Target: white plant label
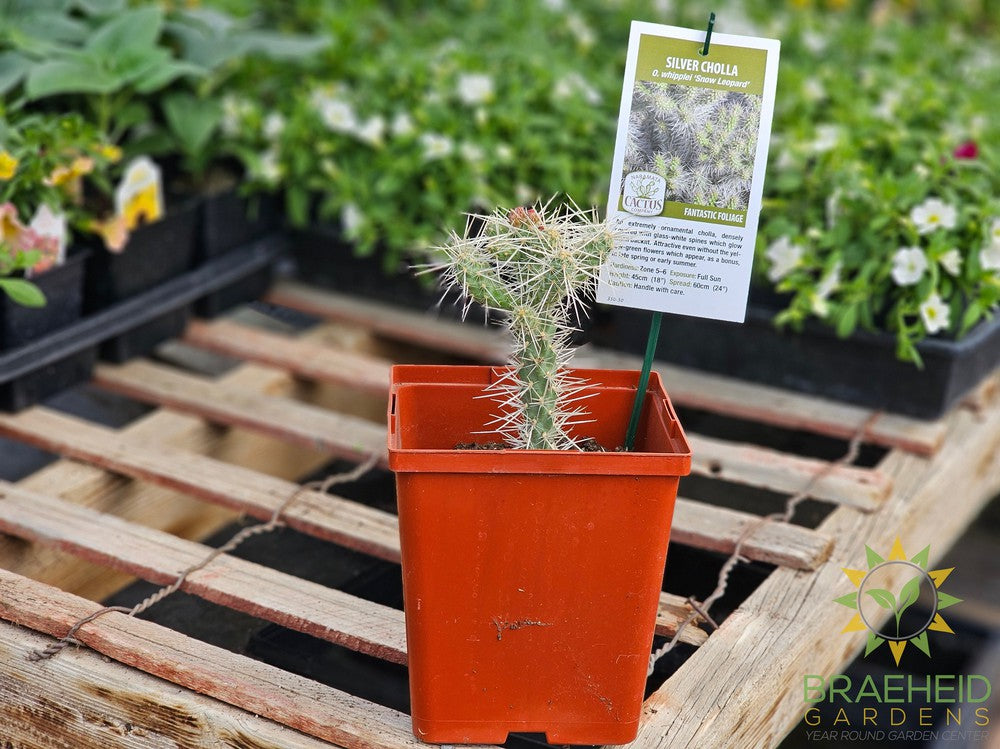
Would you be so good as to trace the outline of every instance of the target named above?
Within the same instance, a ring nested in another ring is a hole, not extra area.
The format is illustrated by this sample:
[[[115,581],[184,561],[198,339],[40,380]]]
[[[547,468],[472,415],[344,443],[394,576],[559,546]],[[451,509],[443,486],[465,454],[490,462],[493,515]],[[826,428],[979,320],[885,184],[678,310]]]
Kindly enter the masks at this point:
[[[713,33],[707,55],[702,55],[706,31],[638,22],[632,22],[608,203],[608,217],[624,231],[601,271],[597,300],[602,303],[738,322],[745,316],[775,96],[779,47],[777,40]]]

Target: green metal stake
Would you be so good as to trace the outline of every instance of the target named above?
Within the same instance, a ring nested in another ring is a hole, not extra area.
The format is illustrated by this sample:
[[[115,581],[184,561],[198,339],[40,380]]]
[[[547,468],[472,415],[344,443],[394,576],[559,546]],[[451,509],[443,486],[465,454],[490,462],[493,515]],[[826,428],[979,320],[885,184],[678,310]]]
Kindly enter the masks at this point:
[[[642,405],[644,401],[650,373],[659,337],[662,315],[660,311],[655,311],[652,316],[643,365],[641,370],[632,411],[626,434],[625,445],[625,451],[632,451],[641,414]]]

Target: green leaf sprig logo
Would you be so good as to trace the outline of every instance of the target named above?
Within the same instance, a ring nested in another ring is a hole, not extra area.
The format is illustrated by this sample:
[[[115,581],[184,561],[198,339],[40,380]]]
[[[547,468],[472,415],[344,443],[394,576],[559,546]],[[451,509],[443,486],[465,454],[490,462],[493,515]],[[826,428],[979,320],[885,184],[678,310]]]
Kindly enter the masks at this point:
[[[911,558],[907,557],[898,536],[886,559],[866,545],[867,569],[841,568],[857,590],[833,600],[837,603],[857,611],[841,632],[868,631],[868,639],[865,651],[865,657],[887,642],[896,664],[899,665],[907,644],[911,643],[925,655],[930,656],[929,631],[955,634],[939,612],[962,600],[939,590],[954,568],[927,571],[930,547],[926,547]],[[902,615],[920,599],[922,591],[931,611],[925,620],[915,623],[911,619],[904,625]],[[882,625],[877,626],[887,612],[889,616]]]

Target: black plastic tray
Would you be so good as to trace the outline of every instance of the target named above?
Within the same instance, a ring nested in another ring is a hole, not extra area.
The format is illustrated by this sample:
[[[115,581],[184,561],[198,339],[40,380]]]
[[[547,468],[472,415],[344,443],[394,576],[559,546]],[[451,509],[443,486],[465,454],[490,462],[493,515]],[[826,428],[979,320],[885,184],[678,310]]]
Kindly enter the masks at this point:
[[[31,343],[0,355],[0,409],[21,410],[65,388],[88,379],[99,350],[103,356],[119,361],[146,353],[162,341],[181,332],[194,305],[209,295],[238,285],[245,280],[271,268],[287,245],[283,236],[275,233],[149,290],[82,319],[78,322]],[[233,295],[230,302],[247,301]]]
[[[960,341],[929,338],[917,345],[925,368],[897,360],[895,336],[860,331],[845,339],[838,338],[833,331],[816,324],[799,333],[774,328],[775,308],[751,302],[744,324],[665,314],[655,358],[664,361],[868,407],[926,419],[937,419],[1000,365],[1000,315],[981,323]],[[598,344],[642,355],[645,350],[651,312],[612,307],[611,322],[594,330],[593,341]]]
[[[82,310],[84,265],[89,253],[85,248],[70,254],[63,264],[30,279],[46,295],[47,303],[43,308],[32,308],[20,306],[0,292],[0,353],[17,348],[75,322],[80,318]]]

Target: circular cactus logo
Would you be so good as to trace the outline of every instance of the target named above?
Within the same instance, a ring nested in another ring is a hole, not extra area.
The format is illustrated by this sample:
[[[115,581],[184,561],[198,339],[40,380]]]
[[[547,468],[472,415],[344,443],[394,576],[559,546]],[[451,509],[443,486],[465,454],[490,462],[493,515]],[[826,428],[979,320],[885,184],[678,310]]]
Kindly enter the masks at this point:
[[[664,208],[664,199],[666,192],[666,180],[658,174],[647,171],[634,171],[625,176],[624,180],[622,202],[622,209],[634,215],[645,216],[656,216],[661,214]]]
[[[927,571],[930,546],[908,559],[898,536],[886,559],[866,545],[867,569],[841,568],[857,591],[834,599],[836,603],[854,609],[856,613],[841,632],[868,631],[865,657],[887,642],[897,666],[908,644],[912,644],[929,658],[930,652],[928,633],[933,631],[954,634],[940,612],[962,600],[939,590],[954,568]],[[922,604],[917,610],[928,609],[928,616],[904,616],[919,600]]]

